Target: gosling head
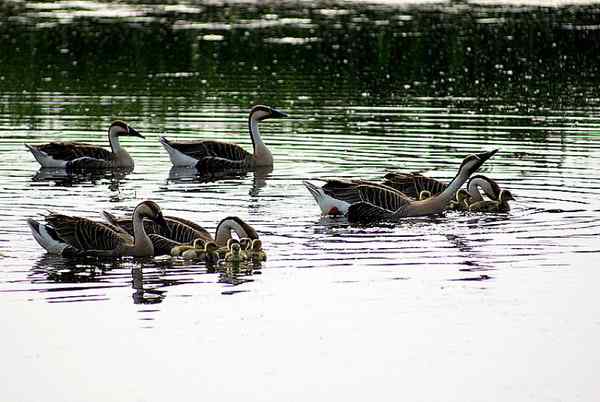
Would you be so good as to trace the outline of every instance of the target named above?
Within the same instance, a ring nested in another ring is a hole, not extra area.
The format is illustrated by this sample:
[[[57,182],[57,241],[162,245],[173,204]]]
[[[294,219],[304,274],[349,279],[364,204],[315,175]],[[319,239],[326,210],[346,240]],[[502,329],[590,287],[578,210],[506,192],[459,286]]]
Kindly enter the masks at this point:
[[[241,238],[239,241],[241,248],[241,250],[246,250],[250,249],[252,241],[250,238],[244,237],[246,238]]]
[[[424,200],[432,197],[432,193],[430,191],[426,190],[422,190],[419,194],[419,200]]]
[[[466,174],[466,176],[470,176],[480,168],[482,164],[494,155],[499,150],[497,149],[492,151],[475,154],[468,155],[463,161],[461,165],[459,170],[459,174]]]
[[[500,191],[499,200],[501,202],[506,202],[511,200],[515,200],[515,199],[509,190],[502,190]]]
[[[134,216],[137,212],[141,216],[149,219],[161,226],[164,231],[169,232],[169,229],[166,221],[163,216],[162,212],[159,205],[152,201],[148,200],[137,205],[134,211]]]
[[[251,248],[254,251],[260,251],[262,248],[262,241],[259,239],[255,239],[252,241]]]
[[[251,109],[249,118],[258,122],[271,118],[282,118],[287,117],[287,114],[277,110],[268,106],[260,105],[256,105]]]
[[[216,253],[219,248],[219,247],[215,242],[211,241],[205,243],[205,247],[204,249],[206,253]]]
[[[138,132],[123,121],[117,120],[112,123],[109,129],[109,135],[118,137],[121,136],[133,136],[142,138],[146,138]]]
[[[205,246],[205,242],[202,238],[198,238],[194,240],[192,244],[195,249],[197,249],[204,250]]]
[[[460,204],[464,203],[464,202],[469,200],[471,197],[467,190],[463,189],[459,189],[457,192],[455,197],[457,202]]]
[[[234,244],[238,244],[239,246],[239,242],[238,240],[234,238],[230,238],[227,242],[227,249],[231,249]]]
[[[240,253],[241,247],[239,243],[233,243],[231,246],[231,251],[233,255],[238,255]]]

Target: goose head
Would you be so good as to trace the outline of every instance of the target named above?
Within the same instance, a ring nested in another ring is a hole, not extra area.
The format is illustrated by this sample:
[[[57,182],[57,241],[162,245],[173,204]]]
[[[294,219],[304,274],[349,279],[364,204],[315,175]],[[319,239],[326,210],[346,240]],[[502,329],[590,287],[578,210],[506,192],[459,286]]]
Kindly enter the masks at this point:
[[[486,161],[494,155],[499,150],[497,149],[491,151],[474,154],[468,155],[463,161],[459,169],[459,174],[463,174],[468,177],[478,170],[483,164]]]
[[[501,190],[499,196],[499,201],[502,202],[507,202],[511,200],[515,200],[515,199],[512,194],[509,190]]]
[[[271,118],[282,118],[287,117],[287,114],[280,111],[271,107],[262,105],[255,105],[251,110],[249,115],[250,119],[259,122]]]
[[[119,120],[112,123],[109,129],[109,135],[115,137],[128,136],[132,136],[141,138],[145,138],[144,136],[124,122]]]
[[[155,202],[147,200],[141,203],[136,207],[134,211],[134,215],[138,215],[144,218],[150,219],[157,224],[161,226],[161,229],[168,233],[170,232],[166,221],[163,216],[162,212],[159,206]]]

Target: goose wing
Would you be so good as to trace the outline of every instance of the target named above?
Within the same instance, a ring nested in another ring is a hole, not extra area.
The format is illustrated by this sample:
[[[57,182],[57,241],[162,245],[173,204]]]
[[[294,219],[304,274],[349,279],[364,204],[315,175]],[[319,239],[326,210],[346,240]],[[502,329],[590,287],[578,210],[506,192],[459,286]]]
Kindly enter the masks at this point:
[[[182,243],[177,242],[155,233],[148,235],[153,245],[154,249],[154,256],[166,255],[170,255],[171,249],[182,244]]]
[[[82,143],[70,142],[54,142],[46,144],[34,146],[39,150],[45,153],[55,159],[60,160],[71,161],[76,159],[85,157],[100,160],[110,161],[112,158],[112,153],[104,148]]]
[[[213,240],[209,232],[201,226],[183,218],[168,216],[163,217],[167,223],[168,231],[166,231],[159,225],[148,219],[144,219],[144,228],[147,234],[158,234],[176,242],[183,243],[190,243],[197,238],[201,238],[205,240]],[[116,226],[130,234],[133,234],[133,222],[131,217],[118,218],[104,210],[104,216],[111,224]]]
[[[350,223],[355,223],[366,224],[388,220],[393,216],[391,212],[385,209],[369,203],[360,201],[360,202],[352,204],[348,209],[347,214],[347,218]]]
[[[399,191],[410,197],[417,199],[422,191],[429,191],[432,195],[436,195],[446,190],[447,184],[420,174],[391,172],[385,175],[383,184]]]
[[[378,184],[362,180],[350,180],[330,179],[321,188],[325,194],[333,198],[352,204],[361,201],[361,199],[357,190],[358,186],[363,185],[371,185],[375,186]]]
[[[381,185],[373,186],[375,185],[361,185],[357,187],[358,193],[360,197],[360,201],[365,202],[388,211],[393,212],[398,210],[410,204],[412,200],[404,194],[392,188]]]
[[[208,157],[217,157],[229,160],[243,160],[253,155],[239,146],[234,144],[210,140],[205,141],[183,142],[169,142],[169,145],[181,152],[189,156],[199,160]]]
[[[123,243],[131,243],[132,237],[114,230],[111,226],[107,224],[90,220],[85,218],[75,217],[59,214],[52,214],[45,219],[54,228],[58,236],[66,243],[77,249],[84,250],[113,250]]]

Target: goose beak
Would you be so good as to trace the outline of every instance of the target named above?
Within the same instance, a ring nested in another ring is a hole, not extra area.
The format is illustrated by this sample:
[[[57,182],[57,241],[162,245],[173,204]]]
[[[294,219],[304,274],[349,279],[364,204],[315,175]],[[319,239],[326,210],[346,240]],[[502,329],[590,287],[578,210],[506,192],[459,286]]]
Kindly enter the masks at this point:
[[[138,137],[144,139],[146,138],[142,135],[136,130],[129,126],[128,127],[128,135]]]
[[[271,113],[270,118],[284,118],[289,116],[287,114],[276,109],[271,108]]]
[[[488,152],[484,152],[476,154],[475,155],[476,157],[482,161],[482,163],[489,159],[490,158],[499,151],[496,149]]]

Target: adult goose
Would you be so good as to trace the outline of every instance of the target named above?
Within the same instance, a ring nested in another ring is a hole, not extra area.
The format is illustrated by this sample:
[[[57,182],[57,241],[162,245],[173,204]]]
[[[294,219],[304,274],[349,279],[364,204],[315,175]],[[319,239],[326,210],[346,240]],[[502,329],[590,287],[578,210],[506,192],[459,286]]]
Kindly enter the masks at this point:
[[[201,239],[207,242],[212,241],[216,242],[218,246],[224,246],[231,237],[234,231],[239,238],[247,237],[251,239],[256,239],[259,237],[255,229],[250,225],[238,217],[232,216],[224,218],[216,227],[214,238],[208,231],[201,226],[189,220],[183,218],[172,216],[165,216],[166,228],[158,225],[151,221],[144,221],[144,228],[161,253],[162,254],[169,254],[171,249],[176,246],[186,244],[191,245],[195,239]],[[119,218],[105,211],[103,213],[105,218],[110,224],[120,228],[128,233],[132,233],[133,226],[131,217],[127,217]]]
[[[252,169],[256,167],[273,166],[273,156],[262,140],[257,123],[267,119],[287,117],[286,114],[268,106],[258,105],[252,108],[249,114],[248,121],[249,131],[253,146],[253,153],[248,152],[238,145],[234,144],[211,140],[184,142],[173,142],[164,137],[159,138],[161,143],[168,153],[173,166],[193,166],[202,171],[215,171],[231,169]]]
[[[88,144],[73,142],[52,142],[47,144],[37,145],[24,144],[30,151],[43,168],[86,169],[129,168],[134,168],[134,162],[130,155],[120,144],[119,137],[130,136],[145,138],[140,133],[122,121],[114,121],[111,125],[108,131],[108,136],[111,150],[109,151],[103,148]]]
[[[109,224],[94,221],[84,218],[52,213],[46,217],[46,224],[42,224],[32,219],[27,220],[34,237],[39,244],[50,253],[70,257],[80,256],[115,257],[129,256],[138,257],[154,256],[154,248],[152,243],[144,229],[143,221],[146,217],[161,226],[167,227],[160,208],[154,201],[144,201],[136,206],[133,215],[133,236]]]
[[[326,213],[334,212],[348,215],[350,221],[366,221],[373,220],[396,219],[404,217],[429,215],[442,212],[454,198],[457,191],[467,180],[483,163],[498,151],[496,150],[467,156],[463,161],[455,178],[439,193],[432,192],[432,197],[419,201],[388,185],[361,180],[346,181],[340,180],[329,180],[321,188],[305,180],[305,184],[321,208]],[[414,194],[417,196],[425,189],[421,189]],[[355,207],[351,215],[351,206]],[[374,214],[376,210],[380,214]]]

